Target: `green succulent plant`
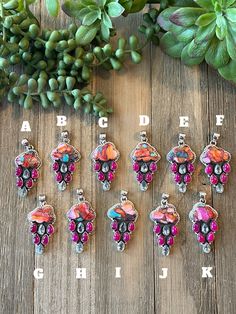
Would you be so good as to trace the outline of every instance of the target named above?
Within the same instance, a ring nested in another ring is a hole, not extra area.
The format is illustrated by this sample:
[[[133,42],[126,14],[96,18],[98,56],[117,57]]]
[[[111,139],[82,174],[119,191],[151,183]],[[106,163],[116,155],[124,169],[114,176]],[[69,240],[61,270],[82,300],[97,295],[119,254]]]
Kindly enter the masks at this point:
[[[160,44],[163,50],[169,55],[176,58],[181,58],[182,62],[189,66],[199,64],[205,60],[208,64],[216,69],[226,79],[236,82],[236,0],[195,0],[192,7],[171,7],[167,8],[161,12],[158,18],[158,22],[160,26],[166,33],[161,37]]]

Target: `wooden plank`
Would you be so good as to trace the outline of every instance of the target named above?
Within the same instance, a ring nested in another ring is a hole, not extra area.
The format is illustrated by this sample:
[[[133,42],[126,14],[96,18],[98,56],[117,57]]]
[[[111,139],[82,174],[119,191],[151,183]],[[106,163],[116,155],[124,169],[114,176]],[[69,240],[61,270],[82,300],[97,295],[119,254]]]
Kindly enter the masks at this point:
[[[209,81],[210,125],[211,132],[216,132],[222,135],[217,143],[232,154],[232,159],[231,163],[233,172],[230,175],[228,184],[226,185],[224,195],[218,195],[213,192],[213,205],[217,210],[219,214],[219,221],[220,227],[215,245],[216,283],[217,307],[218,313],[234,313],[236,310],[235,298],[236,266],[236,254],[233,248],[234,231],[236,226],[236,223],[234,218],[235,212],[235,208],[234,204],[236,179],[235,172],[236,138],[234,130],[235,128],[235,107],[236,103],[235,98],[236,93],[234,85],[226,82],[220,77],[216,75],[215,71],[210,68],[208,73]],[[222,126],[215,127],[216,115],[220,115],[222,114],[226,115]]]
[[[96,147],[99,133],[104,131],[97,126],[95,119],[73,111],[68,106],[56,111],[50,110],[48,112],[36,107],[30,112],[14,107],[3,105],[0,110],[4,120],[0,127],[0,145],[1,149],[0,162],[1,178],[9,178],[2,184],[1,199],[2,216],[1,223],[1,277],[0,284],[1,292],[0,301],[3,313],[46,313],[50,312],[63,313],[139,313],[235,313],[235,252],[232,248],[235,224],[234,219],[234,198],[235,174],[232,174],[224,195],[218,196],[212,192],[198,159],[195,175],[186,195],[180,195],[172,182],[165,157],[167,152],[177,143],[179,132],[185,132],[187,136],[186,141],[199,156],[204,146],[208,143],[210,132],[217,130],[223,135],[219,143],[234,155],[236,139],[233,130],[235,126],[235,87],[219,78],[204,65],[199,68],[189,69],[161,53],[159,49],[147,47],[143,63],[138,66],[130,66],[118,73],[108,74],[99,70],[92,84],[93,90],[102,90],[115,110],[109,121],[109,128],[105,129],[108,139],[114,142],[121,153],[117,177],[110,192],[102,192],[100,186],[91,170],[90,152]],[[63,193],[58,192],[51,172],[49,155],[52,149],[57,145],[60,133],[64,128],[56,127],[56,115],[64,113],[68,119],[67,128],[71,135],[71,143],[81,151],[82,157],[69,189]],[[139,114],[150,115],[152,124],[146,128],[151,143],[160,151],[162,158],[154,183],[146,193],[140,192],[133,176],[129,154],[139,139],[139,132],[144,128],[139,126]],[[152,226],[148,216],[153,206],[159,204],[162,191],[170,194],[170,202],[174,204],[181,216],[180,228],[181,232],[169,257],[165,258],[160,256],[152,235]],[[77,256],[70,241],[65,214],[72,204],[76,202],[75,189],[82,186],[86,197],[97,211],[96,234],[91,238],[86,250],[82,255]],[[198,194],[200,190],[206,191],[208,202],[213,204],[220,213],[220,230],[217,236],[214,253],[208,255],[202,254],[192,233],[188,213],[194,203],[198,201]],[[109,207],[119,201],[119,193],[121,189],[129,190],[129,199],[134,202],[139,213],[137,228],[125,252],[117,253],[111,238],[110,223],[106,217],[106,212]],[[13,160],[22,149],[19,143],[26,134],[33,143],[44,161],[37,187],[24,201],[16,196],[13,172]],[[30,236],[27,232],[28,226],[25,215],[37,205],[37,196],[42,193],[46,193],[48,202],[55,207],[57,217],[55,233],[44,256],[35,256]],[[135,15],[116,22],[124,35],[134,32],[141,20],[141,15]],[[51,27],[67,25],[68,21],[63,15],[55,21],[48,16],[42,3],[41,17],[43,26]],[[201,279],[201,266],[213,266],[213,279]],[[29,120],[33,131],[29,134],[19,133],[22,120]],[[184,129],[179,127],[179,115],[190,116],[190,128]],[[76,267],[87,267],[87,279],[75,279]],[[225,114],[224,127],[215,128],[215,113]],[[44,268],[44,280],[33,280],[33,272],[34,268]],[[168,278],[164,280],[159,278],[162,267],[168,267]],[[115,267],[121,267],[121,279],[115,279]]]

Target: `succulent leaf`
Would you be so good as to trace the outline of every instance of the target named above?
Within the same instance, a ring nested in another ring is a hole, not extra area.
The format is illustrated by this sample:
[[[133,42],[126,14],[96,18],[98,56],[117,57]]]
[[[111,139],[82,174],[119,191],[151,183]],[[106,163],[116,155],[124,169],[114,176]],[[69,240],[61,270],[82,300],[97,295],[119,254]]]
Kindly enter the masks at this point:
[[[170,21],[175,24],[178,25],[188,27],[193,25],[196,21],[200,15],[204,14],[204,9],[200,8],[179,8],[181,9],[177,9],[170,17]]]
[[[166,31],[169,31],[172,24],[172,22],[170,20],[171,15],[176,11],[177,7],[170,7],[161,12],[158,17],[157,21],[161,28]]]
[[[220,41],[215,37],[212,41],[210,46],[207,52],[206,51],[205,59],[208,64],[217,69],[218,69],[227,65],[230,59],[227,49],[226,42],[226,40]]]
[[[203,14],[199,17],[195,23],[198,26],[206,26],[208,25],[216,19],[216,14],[214,13],[207,13]]]
[[[184,64],[188,66],[192,66],[200,64],[204,59],[204,56],[198,57],[191,57],[188,53],[189,46],[191,44],[187,44],[182,51],[181,56],[181,60]]]
[[[176,58],[180,58],[181,56],[182,51],[185,45],[184,43],[178,42],[172,33],[168,32],[164,35],[163,35],[160,41],[160,44],[163,50],[164,51],[170,56]]]

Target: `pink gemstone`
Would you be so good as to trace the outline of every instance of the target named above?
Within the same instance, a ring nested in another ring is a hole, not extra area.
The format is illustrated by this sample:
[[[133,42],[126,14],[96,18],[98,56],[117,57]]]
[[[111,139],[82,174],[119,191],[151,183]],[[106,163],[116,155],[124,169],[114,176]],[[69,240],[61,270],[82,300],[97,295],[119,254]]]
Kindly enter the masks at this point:
[[[115,176],[113,172],[111,171],[109,171],[107,176],[108,180],[109,182],[110,180],[110,182],[114,180]]]
[[[192,229],[195,233],[199,233],[200,231],[200,224],[197,222],[193,224]]]
[[[128,230],[131,232],[133,232],[135,229],[135,224],[132,222],[130,222],[128,226]]]
[[[123,240],[126,244],[130,239],[130,234],[127,232],[126,231],[123,235]]]
[[[228,175],[227,175],[223,173],[222,173],[220,177],[220,181],[224,184],[226,184],[228,180]]]
[[[161,247],[162,246],[165,244],[165,237],[162,235],[161,234],[158,238],[158,243]]]
[[[120,240],[121,236],[119,232],[117,231],[115,231],[113,235],[113,240],[117,242],[118,241]]]
[[[218,225],[216,221],[214,220],[212,221],[211,221],[210,225],[210,229],[214,232],[216,232],[218,229]]]
[[[26,183],[26,187],[30,189],[31,188],[33,187],[33,181],[30,177],[30,179],[28,179]]]
[[[31,177],[34,179],[37,179],[39,177],[39,173],[37,169],[33,169],[31,173]]]
[[[217,185],[218,183],[218,179],[216,175],[212,174],[210,177],[210,183],[213,185]]]
[[[182,179],[181,175],[178,173],[176,173],[174,177],[174,181],[177,183],[180,183]]]
[[[117,170],[118,166],[116,162],[114,161],[112,161],[110,167],[111,170],[113,171]]]
[[[197,239],[199,243],[205,243],[205,238],[203,234],[199,233],[198,234]]]
[[[145,177],[146,182],[150,183],[151,181],[152,183],[153,177],[151,173],[147,173]]]
[[[21,188],[22,187],[24,183],[23,184],[23,179],[20,177],[18,177],[16,183],[17,187]]]
[[[143,180],[143,175],[140,173],[138,173],[136,179],[137,177],[137,181],[141,183]]]
[[[105,180],[105,176],[104,173],[100,172],[99,172],[97,177],[99,181],[104,181]]]
[[[178,171],[178,167],[177,163],[172,163],[170,168],[173,173],[176,173]]]
[[[19,177],[20,175],[21,177],[22,172],[22,168],[19,166],[18,166],[15,171],[15,175]]]
[[[93,168],[95,172],[96,170],[96,172],[100,170],[101,168],[101,164],[98,162],[94,163],[94,164]]]
[[[38,244],[40,243],[40,236],[37,234],[36,233],[33,239],[33,243],[37,245]]]
[[[171,228],[171,232],[173,236],[176,236],[179,232],[178,227],[175,225],[174,224]]]
[[[70,163],[68,167],[68,170],[73,173],[75,170],[75,163]]]
[[[117,221],[113,220],[115,221],[112,221],[111,226],[112,230],[117,230],[118,229],[118,225]]]
[[[174,237],[170,236],[169,235],[167,242],[168,245],[171,246],[174,244]]]
[[[88,222],[86,226],[86,230],[89,234],[90,233],[93,231],[93,223],[92,222]]]
[[[161,225],[159,224],[155,224],[153,228],[153,232],[156,234],[160,234],[161,232]]]
[[[152,162],[149,167],[150,171],[152,172],[156,172],[157,170],[157,163],[156,162]]]
[[[64,178],[65,182],[69,183],[72,179],[72,175],[69,173],[67,173]]]
[[[61,182],[63,177],[62,178],[62,174],[59,172],[58,171],[55,177],[55,179],[57,182]]]
[[[209,164],[209,166],[208,164],[205,168],[205,173],[210,176],[213,172],[213,166]]]
[[[184,177],[184,182],[188,184],[191,182],[192,178],[190,174],[186,174]]]
[[[41,242],[44,246],[48,245],[49,239],[48,235],[44,235],[42,238]]]
[[[71,232],[75,231],[76,227],[76,224],[72,219],[69,224],[69,229]]]
[[[54,229],[53,225],[49,224],[47,228],[47,233],[50,235],[54,233]]]
[[[223,171],[226,173],[230,173],[231,171],[231,167],[229,163],[225,163],[223,166]]]
[[[207,240],[210,244],[211,243],[214,241],[215,237],[214,232],[209,232],[207,236]]]
[[[58,162],[54,162],[52,166],[52,167],[54,171],[58,171],[59,169],[59,163]]]
[[[77,232],[75,232],[73,233],[71,238],[73,242],[78,242],[79,240],[79,236]]]
[[[36,233],[37,231],[37,224],[32,224],[30,228],[31,233]]]
[[[191,163],[190,162],[187,166],[188,171],[191,173],[193,173],[195,169],[194,165]]]
[[[87,232],[85,232],[82,234],[81,241],[85,243],[86,242],[88,241],[89,237]]]
[[[138,162],[134,162],[133,165],[133,170],[136,172],[138,172],[140,168],[139,163]]]

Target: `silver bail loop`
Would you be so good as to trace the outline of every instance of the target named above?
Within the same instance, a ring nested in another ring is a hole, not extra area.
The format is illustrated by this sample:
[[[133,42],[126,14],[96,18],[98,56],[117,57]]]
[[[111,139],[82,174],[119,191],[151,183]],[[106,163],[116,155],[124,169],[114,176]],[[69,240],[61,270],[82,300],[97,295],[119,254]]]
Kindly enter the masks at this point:
[[[162,194],[161,205],[166,206],[168,202],[169,194],[165,193]]]
[[[147,142],[148,140],[147,136],[147,132],[145,131],[141,131],[140,133],[140,137],[142,142]]]
[[[99,143],[102,144],[106,143],[106,134],[104,133],[100,133],[99,136]]]
[[[217,142],[220,136],[220,134],[216,133],[214,133],[212,137],[212,139],[210,143],[210,144],[214,145],[217,145]]]
[[[70,141],[69,136],[69,132],[66,130],[65,130],[61,132],[61,141],[67,143],[71,142]]]
[[[29,142],[27,138],[24,138],[21,142],[22,146],[24,147],[26,151],[30,150],[34,148]]]
[[[178,145],[181,146],[185,144],[185,142],[186,134],[182,133],[179,134],[179,138]]]
[[[80,188],[76,190],[77,196],[78,196],[78,200],[81,202],[85,200],[83,189],[80,189]]]
[[[205,204],[206,202],[206,193],[204,192],[199,192],[200,198],[200,202]]]
[[[40,194],[38,198],[40,207],[43,207],[46,203],[46,195],[44,194]]]
[[[128,191],[124,190],[121,190],[121,198],[120,196],[121,202],[122,202],[126,201],[128,198],[127,199]]]

